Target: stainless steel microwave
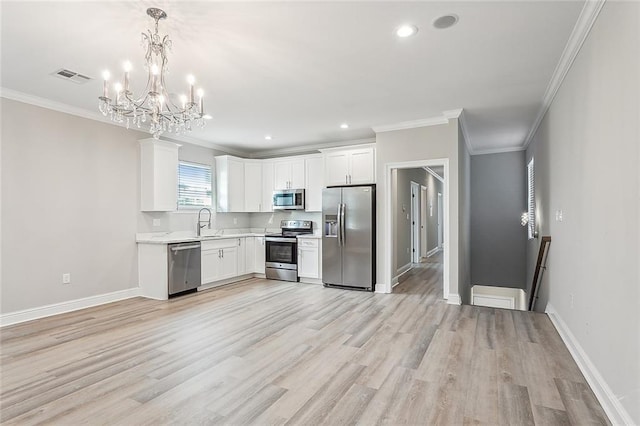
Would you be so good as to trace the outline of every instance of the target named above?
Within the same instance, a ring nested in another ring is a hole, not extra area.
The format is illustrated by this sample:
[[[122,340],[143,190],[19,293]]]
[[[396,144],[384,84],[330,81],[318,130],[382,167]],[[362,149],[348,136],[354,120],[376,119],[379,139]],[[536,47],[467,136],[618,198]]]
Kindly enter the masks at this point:
[[[285,190],[275,190],[273,193],[273,210],[305,210],[305,189],[287,189]]]

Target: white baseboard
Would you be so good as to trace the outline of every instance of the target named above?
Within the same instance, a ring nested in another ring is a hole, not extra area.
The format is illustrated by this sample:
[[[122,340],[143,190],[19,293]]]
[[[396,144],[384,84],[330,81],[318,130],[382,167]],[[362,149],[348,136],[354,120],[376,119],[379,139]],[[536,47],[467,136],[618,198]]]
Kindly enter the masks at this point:
[[[548,303],[545,311],[558,332],[563,341],[569,350],[572,356],[613,425],[631,425],[635,424],[633,420],[618,399],[590,359],[573,334],[554,308]]]
[[[0,315],[0,327],[1,327],[59,314],[70,312],[86,308],[126,299],[140,296],[141,292],[139,287],[135,287],[110,293],[83,298],[24,310],[3,314]]]
[[[457,305],[461,305],[461,299],[459,294],[455,293],[449,293],[448,299],[447,300],[447,304]]]
[[[436,247],[433,249],[428,251],[426,255],[427,258],[432,256],[438,253],[441,249],[440,247]]]
[[[383,294],[387,294],[391,293],[391,286],[387,284],[383,283],[377,283],[375,286],[375,293]]]

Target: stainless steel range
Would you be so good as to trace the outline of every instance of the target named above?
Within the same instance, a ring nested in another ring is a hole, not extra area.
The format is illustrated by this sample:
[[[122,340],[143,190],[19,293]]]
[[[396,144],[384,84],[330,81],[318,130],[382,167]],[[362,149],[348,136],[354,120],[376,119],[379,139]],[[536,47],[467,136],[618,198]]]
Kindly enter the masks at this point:
[[[281,233],[275,234],[268,234],[265,236],[266,248],[266,257],[265,272],[266,278],[280,280],[298,282],[297,257],[297,235],[313,233],[313,221],[283,220],[280,225]]]

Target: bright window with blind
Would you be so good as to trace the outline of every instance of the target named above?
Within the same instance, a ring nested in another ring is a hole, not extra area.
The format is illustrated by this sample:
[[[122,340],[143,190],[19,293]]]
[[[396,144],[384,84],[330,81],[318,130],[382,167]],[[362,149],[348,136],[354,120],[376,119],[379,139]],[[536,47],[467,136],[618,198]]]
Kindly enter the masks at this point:
[[[533,157],[527,166],[527,186],[528,190],[527,197],[527,208],[528,230],[528,238],[532,240],[535,236],[536,223],[535,218],[535,181],[534,166],[534,162]]]
[[[207,165],[185,162],[179,162],[178,177],[178,208],[183,209],[209,207],[212,207],[212,175],[211,166]]]

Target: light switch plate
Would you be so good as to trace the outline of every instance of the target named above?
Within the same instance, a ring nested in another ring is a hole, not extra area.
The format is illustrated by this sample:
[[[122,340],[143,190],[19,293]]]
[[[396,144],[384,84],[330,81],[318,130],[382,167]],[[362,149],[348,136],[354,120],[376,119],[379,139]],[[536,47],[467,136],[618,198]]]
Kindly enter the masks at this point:
[[[158,227],[161,226],[161,219],[153,219],[153,225],[154,227]]]
[[[62,283],[65,284],[69,284],[71,281],[71,277],[70,273],[64,273],[62,276]]]

